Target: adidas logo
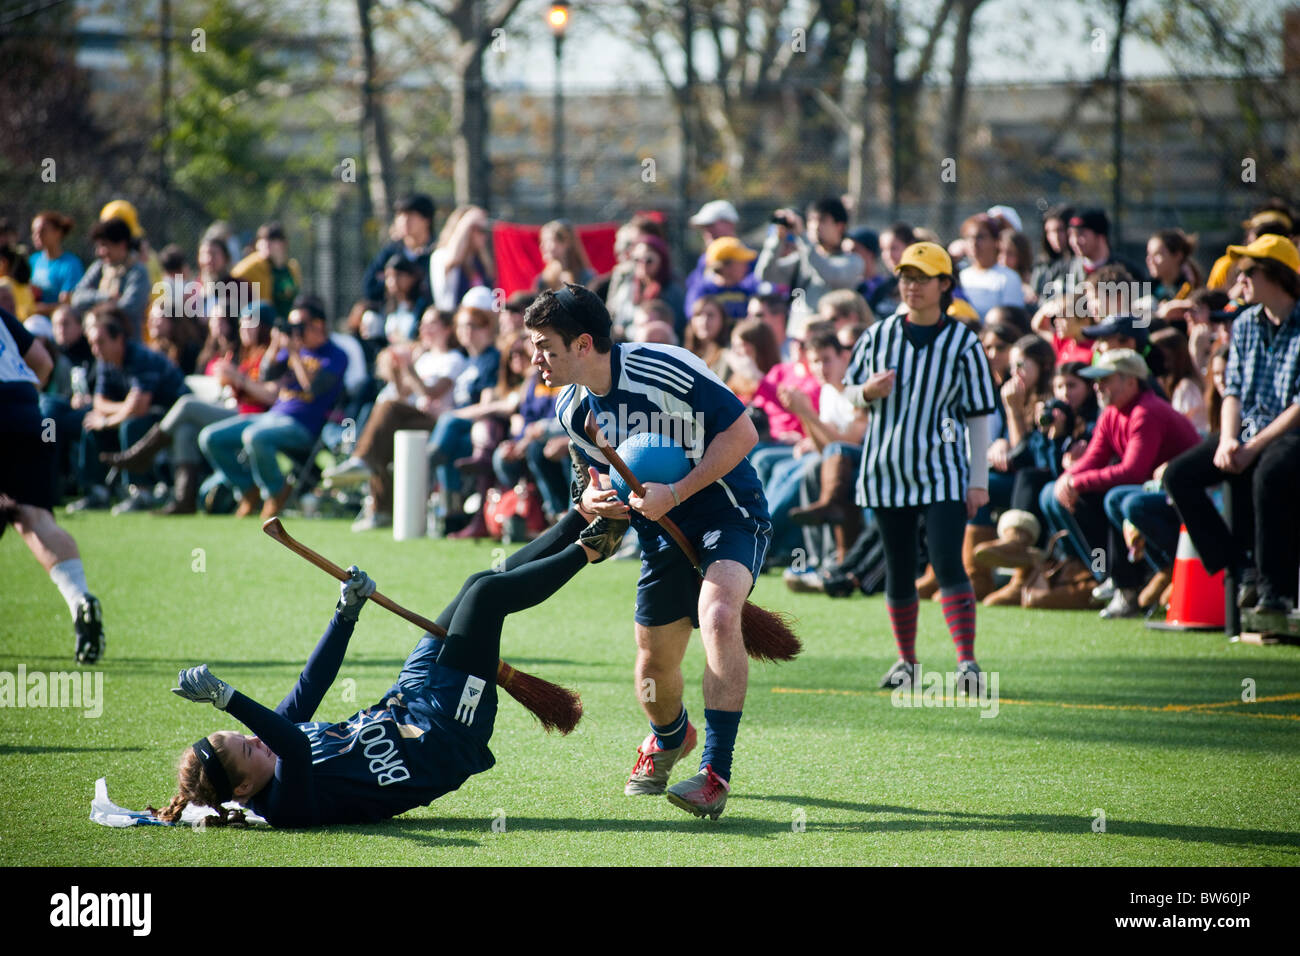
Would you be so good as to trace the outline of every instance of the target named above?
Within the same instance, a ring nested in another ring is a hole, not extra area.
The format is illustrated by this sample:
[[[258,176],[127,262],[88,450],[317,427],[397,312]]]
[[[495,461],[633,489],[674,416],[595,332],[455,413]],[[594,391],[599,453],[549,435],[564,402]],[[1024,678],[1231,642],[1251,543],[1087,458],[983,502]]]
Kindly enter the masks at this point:
[[[466,691],[465,690],[467,696],[472,697],[476,696],[480,691],[476,688],[467,686]]]

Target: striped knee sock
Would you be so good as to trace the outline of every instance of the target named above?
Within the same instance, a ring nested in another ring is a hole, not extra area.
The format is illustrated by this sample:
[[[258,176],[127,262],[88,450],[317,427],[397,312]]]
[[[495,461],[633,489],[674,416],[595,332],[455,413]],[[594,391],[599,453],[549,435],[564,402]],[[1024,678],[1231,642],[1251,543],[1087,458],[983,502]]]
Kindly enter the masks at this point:
[[[941,602],[944,618],[957,649],[958,662],[974,661],[973,647],[975,639],[975,598],[971,584],[967,583],[956,588],[940,590]]]
[[[914,595],[909,601],[897,603],[887,598],[886,604],[894,637],[898,648],[900,659],[912,664],[916,664],[915,648],[918,608],[918,599]]]

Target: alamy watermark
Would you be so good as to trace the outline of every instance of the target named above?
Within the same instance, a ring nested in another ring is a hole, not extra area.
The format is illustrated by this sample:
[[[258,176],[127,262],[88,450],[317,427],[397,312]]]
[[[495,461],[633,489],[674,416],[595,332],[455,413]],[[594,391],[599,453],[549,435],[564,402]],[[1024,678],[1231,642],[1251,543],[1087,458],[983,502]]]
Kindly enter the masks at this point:
[[[28,672],[25,665],[19,664],[16,673],[0,670],[0,708],[71,708],[83,710],[83,718],[99,718],[103,712],[103,693],[104,675],[102,671],[46,672]]]
[[[941,673],[933,671],[926,673],[918,662],[911,682],[895,687],[891,693],[891,706],[907,708],[954,708],[977,707],[982,711],[979,716],[983,718],[997,717],[999,709],[999,671],[980,672],[974,693],[968,690],[958,691],[963,684],[972,680],[969,676],[960,676],[954,672]]]
[[[616,411],[601,411],[596,416],[596,424],[604,439],[614,446],[618,444],[618,436],[628,437],[645,432],[657,434],[669,442],[685,449],[689,458],[697,459],[703,455],[705,444],[705,422],[703,413],[687,411],[672,413],[656,411],[648,413],[638,410],[629,410],[625,404],[619,404]]]

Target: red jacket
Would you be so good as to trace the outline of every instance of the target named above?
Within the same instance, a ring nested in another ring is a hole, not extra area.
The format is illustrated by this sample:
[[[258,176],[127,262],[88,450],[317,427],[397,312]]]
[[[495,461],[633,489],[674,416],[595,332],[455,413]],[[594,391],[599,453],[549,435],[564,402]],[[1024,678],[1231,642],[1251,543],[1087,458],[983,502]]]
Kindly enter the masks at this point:
[[[1198,444],[1201,438],[1190,420],[1150,390],[1144,388],[1136,399],[1123,408],[1108,406],[1103,410],[1087,449],[1082,458],[1069,468],[1075,489],[1081,493],[1103,493],[1116,486],[1141,484],[1153,476],[1155,468]]]

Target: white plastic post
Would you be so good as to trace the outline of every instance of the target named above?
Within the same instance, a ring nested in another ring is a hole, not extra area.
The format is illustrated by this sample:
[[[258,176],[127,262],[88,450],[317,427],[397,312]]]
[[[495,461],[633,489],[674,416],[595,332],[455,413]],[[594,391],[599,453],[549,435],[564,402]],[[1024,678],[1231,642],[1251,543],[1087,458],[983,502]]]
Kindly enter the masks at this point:
[[[396,542],[425,536],[427,524],[426,500],[428,493],[428,459],[426,447],[430,434],[428,430],[402,430],[396,432],[394,438],[394,498],[393,535]]]

